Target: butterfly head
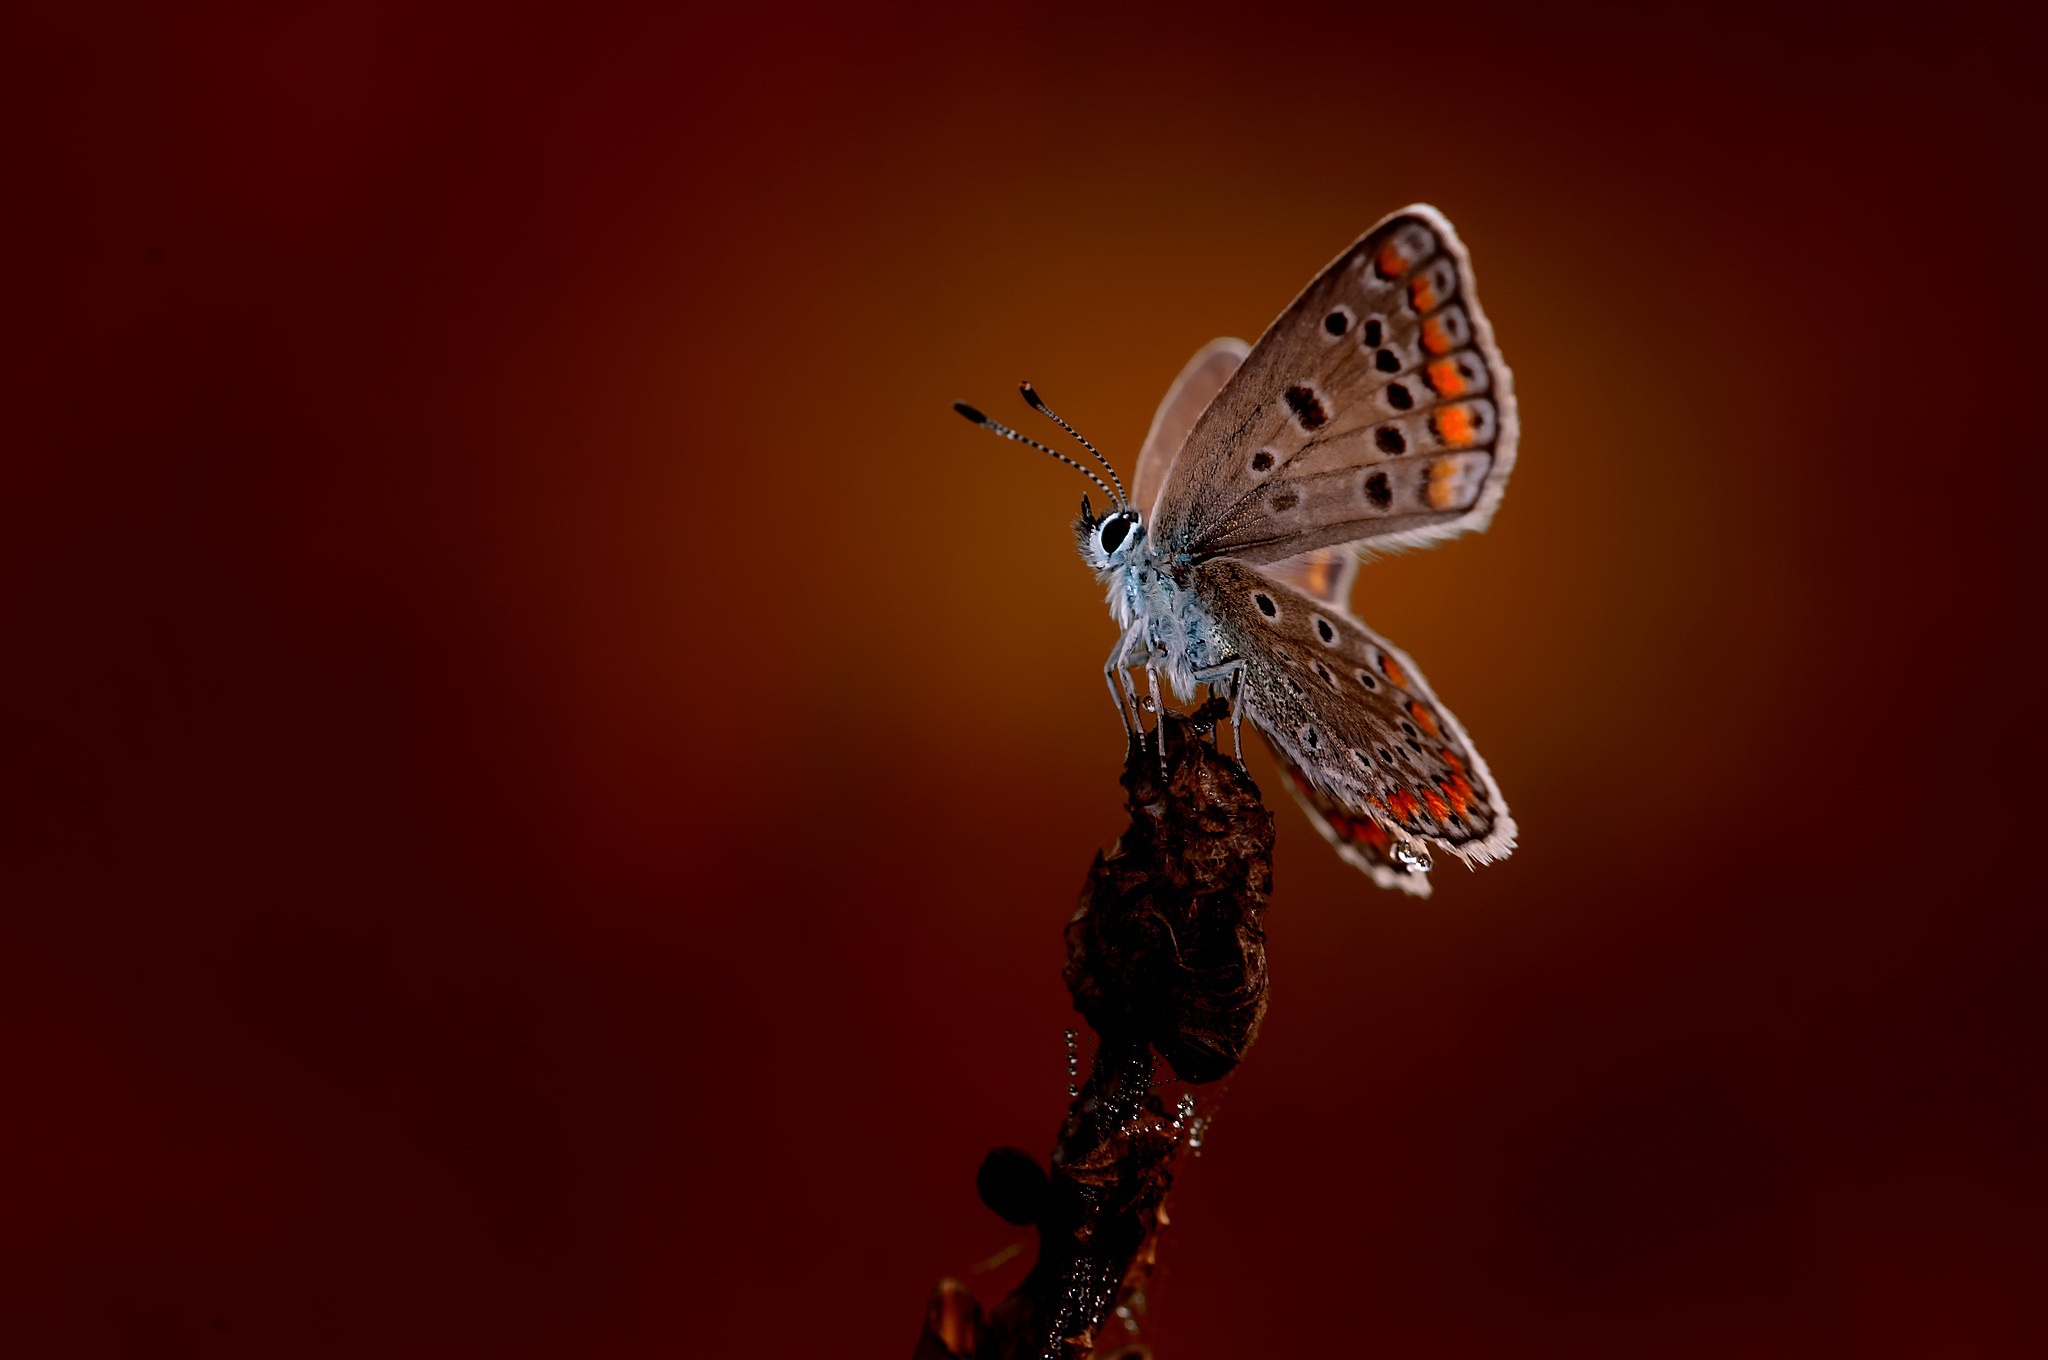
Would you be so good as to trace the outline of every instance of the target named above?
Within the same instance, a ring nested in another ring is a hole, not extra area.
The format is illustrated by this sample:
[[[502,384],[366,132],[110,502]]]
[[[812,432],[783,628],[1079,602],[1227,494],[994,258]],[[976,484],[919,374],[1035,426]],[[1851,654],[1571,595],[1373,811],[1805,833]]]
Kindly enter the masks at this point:
[[[1081,463],[994,420],[966,402],[954,402],[955,411],[970,422],[1004,438],[1035,448],[1089,478],[1110,500],[1110,512],[1098,519],[1087,496],[1083,495],[1080,517],[1074,526],[1078,545],[1084,558],[1100,577],[1116,572],[1139,557],[1146,534],[1140,514],[1131,507],[1120,477],[1099,450],[1048,406],[1028,381],[1019,385],[1025,401],[1081,444],[1108,475],[1108,482]]]
[[[1145,529],[1139,512],[1126,506],[1119,506],[1097,519],[1088,498],[1083,495],[1080,516],[1073,527],[1083,559],[1099,574],[1110,572],[1133,560],[1140,552],[1145,536]]]

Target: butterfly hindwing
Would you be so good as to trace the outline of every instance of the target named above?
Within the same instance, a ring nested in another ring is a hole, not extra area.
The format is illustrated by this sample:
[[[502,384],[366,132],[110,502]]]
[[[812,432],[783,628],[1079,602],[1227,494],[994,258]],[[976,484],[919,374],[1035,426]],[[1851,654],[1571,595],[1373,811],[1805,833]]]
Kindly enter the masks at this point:
[[[1267,742],[1285,773],[1287,786],[1315,829],[1331,844],[1341,858],[1368,875],[1377,886],[1425,899],[1432,894],[1428,869],[1407,867],[1395,860],[1391,834],[1369,815],[1358,814],[1315,786],[1307,773]]]
[[[1243,341],[1225,338],[1205,346],[1186,364],[1159,406],[1138,461],[1133,483],[1134,504],[1151,507],[1194,423],[1250,349]],[[1393,856],[1391,835],[1371,817],[1358,815],[1315,787],[1308,775],[1268,740],[1267,744],[1282,769],[1289,789],[1316,830],[1328,840],[1343,859],[1367,874],[1378,886],[1426,899],[1432,889],[1427,871],[1401,863]],[[1326,547],[1265,567],[1266,573],[1324,604],[1347,605],[1358,566],[1357,556],[1345,547]]]
[[[1358,572],[1359,560],[1347,547],[1325,547],[1261,567],[1264,573],[1310,596],[1320,602],[1348,608],[1352,587]]]
[[[1478,302],[1465,250],[1447,221],[1433,209],[1417,205],[1386,218],[1321,273],[1255,344],[1202,414],[1171,464],[1153,516],[1152,533],[1164,551],[1271,563],[1331,545],[1355,544],[1366,550],[1413,546],[1486,526],[1515,460],[1516,418],[1510,378]]]
[[[1515,829],[1498,788],[1455,717],[1439,703],[1413,661],[1336,604],[1315,599],[1240,561],[1216,559],[1188,567],[1186,578],[1226,654],[1243,660],[1242,699],[1245,714],[1317,794],[1354,819],[1366,818],[1475,863],[1505,856],[1513,847]]]

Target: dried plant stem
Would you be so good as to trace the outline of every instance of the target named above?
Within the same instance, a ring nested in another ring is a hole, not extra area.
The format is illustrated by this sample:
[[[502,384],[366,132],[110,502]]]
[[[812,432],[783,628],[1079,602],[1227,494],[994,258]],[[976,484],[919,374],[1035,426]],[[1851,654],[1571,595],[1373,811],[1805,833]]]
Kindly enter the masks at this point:
[[[1177,1155],[1199,1130],[1194,1096],[1167,1109],[1154,1081],[1162,1060],[1180,1081],[1200,1087],[1230,1074],[1256,1035],[1268,990],[1262,919],[1270,884],[1273,822],[1248,774],[1208,740],[1227,710],[1215,700],[1186,717],[1165,712],[1156,731],[1130,747],[1122,779],[1131,824],[1112,851],[1096,856],[1067,935],[1066,981],[1077,1009],[1099,1037],[1086,1081],[1070,1104],[1053,1148],[1050,1173],[1023,1150],[997,1147],[986,1159],[976,1180],[983,1200],[1005,1220],[1038,1228],[1038,1260],[1019,1287],[988,1313],[960,1281],[942,1280],[931,1296],[914,1360],[1072,1360],[1147,1352],[1137,1339]]]

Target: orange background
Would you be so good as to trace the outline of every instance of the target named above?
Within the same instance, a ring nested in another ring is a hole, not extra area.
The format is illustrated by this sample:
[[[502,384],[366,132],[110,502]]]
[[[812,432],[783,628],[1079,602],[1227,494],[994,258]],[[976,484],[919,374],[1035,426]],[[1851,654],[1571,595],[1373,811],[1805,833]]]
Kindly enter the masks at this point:
[[[1490,760],[1524,829],[1520,852],[1478,875],[1447,867],[1427,907],[1372,891],[1281,802],[1269,1022],[1178,1189],[1156,1306],[1161,1355],[2005,1355],[2039,1344],[2048,977],[2038,881],[2038,418],[2033,409],[2040,122],[2027,39],[1950,8],[1899,24],[1766,7],[1691,19],[1615,6],[1503,15],[1481,6],[731,8],[306,4],[10,10],[0,48],[6,178],[0,520],[0,1350],[47,1356],[904,1356],[940,1274],[998,1296],[1021,1262],[977,1270],[1019,1237],[975,1202],[972,1171],[991,1143],[1047,1148],[1064,1098],[1060,935],[1091,853],[1119,829],[1116,731],[1097,670],[1113,633],[1067,533],[1081,480],[960,423],[953,398],[1026,422],[1010,386],[1024,376],[1127,467],[1167,381],[1212,335],[1255,335],[1328,258],[1389,209],[1431,200],[1461,227],[1522,398],[1523,457],[1493,532],[1367,568],[1356,607],[1421,661]]]

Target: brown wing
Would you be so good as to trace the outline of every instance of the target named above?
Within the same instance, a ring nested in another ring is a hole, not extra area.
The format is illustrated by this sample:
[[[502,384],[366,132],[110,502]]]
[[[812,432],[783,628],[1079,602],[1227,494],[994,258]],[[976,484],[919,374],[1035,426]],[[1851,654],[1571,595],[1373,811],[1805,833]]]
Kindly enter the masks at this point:
[[[1307,594],[1320,602],[1337,605],[1348,609],[1352,587],[1358,571],[1359,559],[1349,547],[1324,547],[1302,555],[1265,565],[1262,569],[1266,574]]]
[[[1466,251],[1441,213],[1420,204],[1387,218],[1330,265],[1274,323],[1204,411],[1172,466],[1153,516],[1153,539],[1169,552],[1270,563],[1336,544],[1355,544],[1366,550],[1413,546],[1486,526],[1499,500],[1515,457],[1516,421],[1510,378],[1478,303]]]
[[[1159,406],[1141,451],[1132,477],[1132,503],[1149,519],[1177,456],[1200,417],[1251,348],[1242,340],[1226,337],[1212,341],[1193,356],[1178,375]]]
[[[1441,705],[1412,660],[1340,607],[1315,600],[1239,561],[1218,559],[1183,568],[1185,583],[1216,627],[1223,654],[1243,660],[1243,699],[1246,714],[1290,764],[1300,769],[1314,789],[1348,812],[1478,863],[1505,856],[1513,848],[1515,829],[1497,785],[1454,716]]]
[[[1156,411],[1133,473],[1133,501],[1149,518],[1176,459],[1199,418],[1251,349],[1244,341],[1226,337],[1209,342],[1187,362]],[[1269,573],[1322,601],[1347,605],[1358,564],[1356,555],[1343,547],[1321,548],[1267,567]]]
[[[1391,834],[1369,815],[1357,815],[1329,795],[1317,789],[1307,773],[1267,741],[1283,771],[1288,788],[1311,822],[1345,861],[1368,875],[1377,886],[1425,899],[1432,895],[1428,869],[1407,867],[1395,860]]]

